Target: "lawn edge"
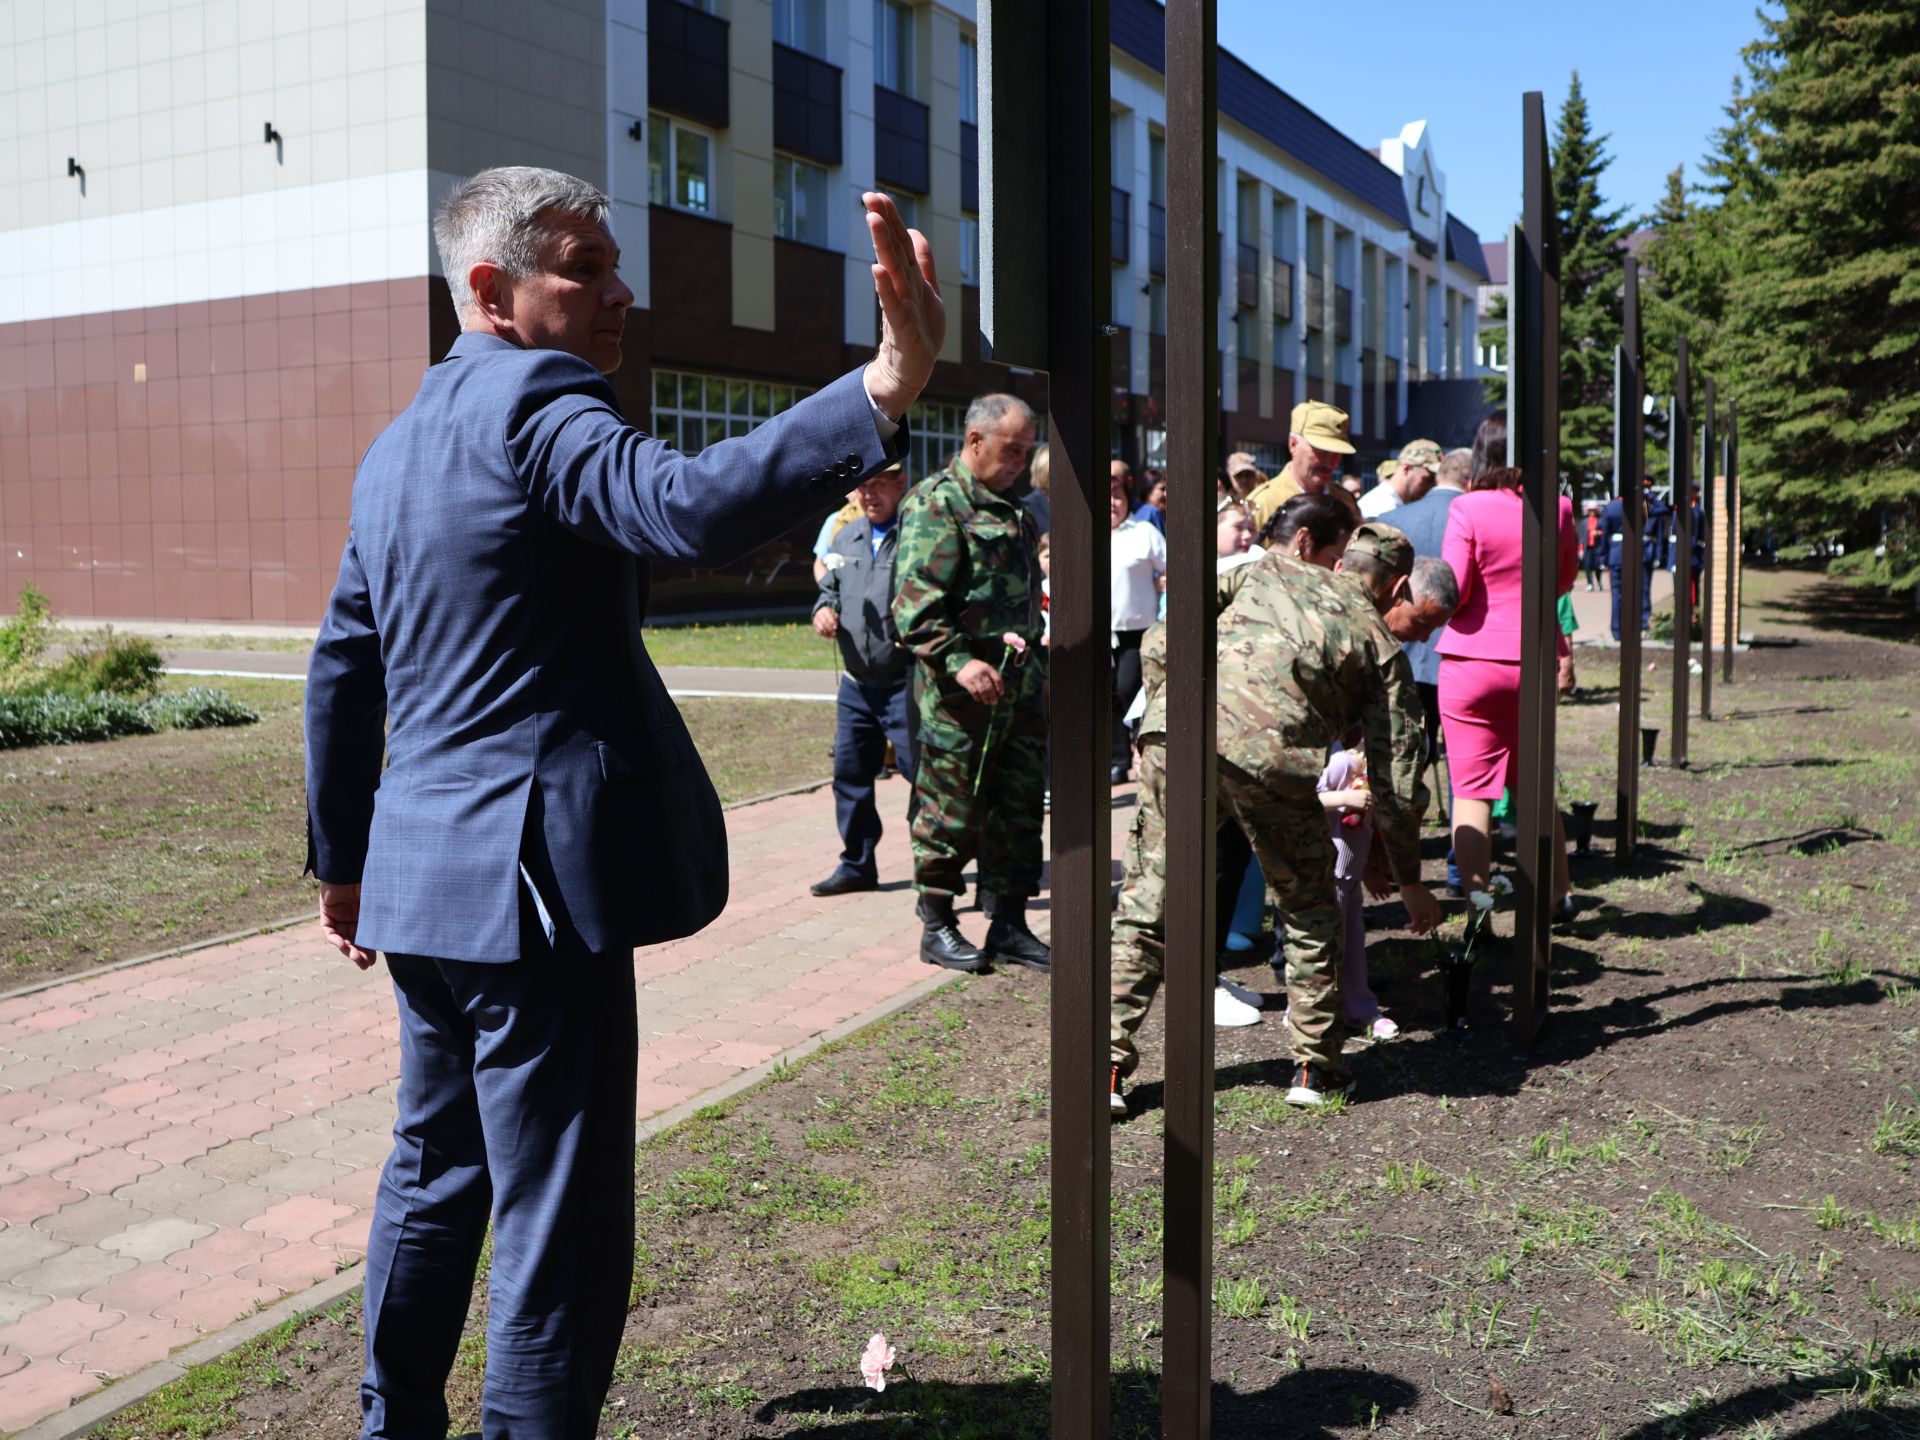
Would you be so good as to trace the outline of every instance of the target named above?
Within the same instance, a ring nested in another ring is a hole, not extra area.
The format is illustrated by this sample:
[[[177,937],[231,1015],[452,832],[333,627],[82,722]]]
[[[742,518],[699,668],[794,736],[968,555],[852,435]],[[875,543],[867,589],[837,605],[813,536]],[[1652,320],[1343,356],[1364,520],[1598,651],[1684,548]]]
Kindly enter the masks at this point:
[[[320,1311],[360,1289],[364,1279],[364,1259],[310,1287],[204,1336],[162,1360],[113,1381],[65,1409],[8,1436],[6,1440],[83,1440],[89,1432],[143,1401],[196,1368],[218,1360],[287,1321]],[[706,1109],[758,1087],[779,1071],[807,1059],[820,1050],[913,1007],[962,979],[957,973],[940,971],[870,1008],[636,1125],[636,1144],[644,1144]],[[727,809],[756,802],[746,799]]]

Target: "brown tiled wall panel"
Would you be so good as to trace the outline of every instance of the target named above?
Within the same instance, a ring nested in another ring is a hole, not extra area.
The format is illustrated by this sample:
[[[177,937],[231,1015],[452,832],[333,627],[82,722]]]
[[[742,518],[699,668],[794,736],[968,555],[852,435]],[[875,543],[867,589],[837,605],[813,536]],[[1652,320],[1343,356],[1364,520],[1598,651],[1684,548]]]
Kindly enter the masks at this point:
[[[319,618],[330,591],[345,535],[354,467],[370,440],[412,399],[428,360],[430,278],[400,280],[0,326],[0,608],[7,608],[29,580],[46,593],[60,614],[77,617],[302,622]]]

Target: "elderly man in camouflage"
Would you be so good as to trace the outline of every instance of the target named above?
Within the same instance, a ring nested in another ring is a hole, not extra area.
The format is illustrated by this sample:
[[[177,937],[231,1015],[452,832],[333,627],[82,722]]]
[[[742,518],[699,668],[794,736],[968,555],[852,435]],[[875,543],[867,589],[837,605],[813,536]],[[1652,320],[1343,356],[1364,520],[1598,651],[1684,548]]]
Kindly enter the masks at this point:
[[[892,613],[901,641],[915,656],[913,686],[918,804],[911,835],[923,961],[961,971],[978,972],[994,959],[1050,971],[1050,951],[1026,926],[1025,905],[1041,884],[1046,741],[1037,531],[1030,511],[1011,492],[1033,447],[1037,425],[1032,410],[1015,395],[991,394],[975,399],[966,414],[964,448],[953,463],[915,488],[900,510]],[[967,862],[978,859],[981,902],[991,918],[983,948],[975,948],[959,931],[954,908]],[[1009,634],[1026,649],[1011,651]]]
[[[1446,565],[1416,564],[1410,543],[1392,527],[1370,522],[1354,532],[1338,575],[1275,552],[1219,577],[1217,753],[1221,808],[1246,833],[1286,924],[1288,1028],[1294,1066],[1288,1102],[1311,1106],[1351,1086],[1339,1058],[1345,1034],[1340,1015],[1341,914],[1335,896],[1335,852],[1316,788],[1328,747],[1357,724],[1363,726],[1374,804],[1388,859],[1415,932],[1425,933],[1439,921],[1439,904],[1419,879],[1419,823],[1429,796],[1419,776],[1425,748],[1418,700],[1400,642],[1423,638],[1444,623],[1457,602],[1457,589]],[[1161,983],[1164,959],[1165,830],[1163,789],[1164,705],[1155,674],[1141,736],[1140,794],[1126,855],[1126,879],[1114,921],[1110,1097],[1115,1115],[1127,1112],[1122,1084],[1138,1062],[1133,1037]]]

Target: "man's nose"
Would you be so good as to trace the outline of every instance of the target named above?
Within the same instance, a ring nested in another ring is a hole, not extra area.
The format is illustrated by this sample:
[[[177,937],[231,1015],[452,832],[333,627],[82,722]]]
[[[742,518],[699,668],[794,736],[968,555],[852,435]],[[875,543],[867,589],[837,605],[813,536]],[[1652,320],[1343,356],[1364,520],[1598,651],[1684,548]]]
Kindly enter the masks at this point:
[[[634,293],[624,280],[616,274],[607,293],[607,303],[609,307],[624,310],[630,308],[635,298]]]

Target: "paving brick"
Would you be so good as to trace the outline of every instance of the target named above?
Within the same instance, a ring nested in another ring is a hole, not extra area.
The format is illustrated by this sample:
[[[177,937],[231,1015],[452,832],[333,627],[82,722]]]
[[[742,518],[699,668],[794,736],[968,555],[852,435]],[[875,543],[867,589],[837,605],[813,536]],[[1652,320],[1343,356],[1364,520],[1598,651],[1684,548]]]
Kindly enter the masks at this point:
[[[162,1166],[176,1166],[188,1159],[205,1153],[221,1142],[218,1137],[189,1123],[168,1124],[151,1135],[130,1143],[128,1147],[134,1154],[161,1162]]]
[[[215,1278],[233,1275],[241,1266],[256,1263],[285,1246],[286,1239],[236,1227],[223,1227],[200,1239],[171,1257],[168,1262],[173,1267]]]
[[[213,1225],[193,1222],[173,1216],[162,1216],[139,1222],[98,1242],[101,1250],[140,1263],[161,1261],[185,1249],[216,1230]]]
[[[107,1253],[89,1245],[72,1247],[60,1254],[15,1275],[12,1281],[22,1288],[59,1299],[76,1297],[109,1281],[118,1275],[134,1268],[136,1260]]]
[[[342,1253],[336,1248],[323,1246],[307,1239],[299,1239],[255,1264],[241,1267],[237,1278],[271,1286],[283,1293],[301,1291],[338,1272],[342,1263]]]
[[[142,1049],[122,1055],[97,1067],[103,1072],[130,1081],[142,1080],[176,1063],[179,1057],[154,1049]]]
[[[41,1083],[35,1087],[42,1094],[51,1099],[64,1101],[87,1099],[112,1086],[114,1079],[95,1070],[73,1069],[63,1075]]]
[[[87,1191],[50,1176],[38,1175],[0,1187],[0,1219],[9,1225],[25,1224],[87,1198]]]
[[[34,1223],[34,1228],[74,1246],[95,1246],[108,1236],[115,1235],[150,1218],[150,1213],[130,1205],[113,1195],[96,1194],[51,1216],[43,1217]]]
[[[75,1139],[106,1148],[118,1148],[151,1134],[162,1127],[163,1122],[129,1111],[114,1114],[73,1133]]]
[[[221,1182],[179,1166],[168,1166],[114,1191],[115,1196],[125,1202],[156,1215],[185,1214],[189,1206],[208,1192],[222,1188]]]
[[[11,1325],[27,1315],[52,1303],[52,1297],[32,1292],[9,1284],[0,1283],[0,1325]]]
[[[159,1168],[158,1160],[137,1156],[124,1149],[103,1149],[55,1172],[52,1178],[94,1195],[109,1194]]]
[[[197,1339],[197,1332],[179,1322],[150,1315],[128,1315],[117,1325],[61,1353],[59,1360],[65,1365],[76,1367],[103,1379],[122,1377],[166,1358],[172,1351]]]
[[[356,1211],[338,1224],[316,1234],[311,1240],[314,1245],[332,1250],[335,1254],[348,1259],[365,1256],[370,1231],[371,1215],[367,1210]]]
[[[220,1109],[191,1122],[195,1128],[202,1129],[224,1142],[250,1139],[268,1130],[287,1117],[282,1112],[272,1111],[251,1101],[224,1104]]]
[[[291,1242],[308,1240],[316,1233],[335,1225],[352,1213],[350,1206],[320,1199],[307,1195],[296,1195],[247,1222],[245,1228],[265,1236],[274,1237]]]
[[[282,1292],[274,1286],[228,1274],[208,1278],[207,1283],[157,1307],[154,1313],[161,1318],[170,1319],[208,1333],[222,1329],[249,1314],[260,1305],[273,1303],[282,1297]]]
[[[187,1124],[211,1114],[232,1102],[202,1092],[189,1090],[177,1092],[138,1108],[140,1114],[170,1124]]]
[[[219,1146],[205,1154],[186,1161],[187,1168],[225,1182],[245,1181],[285,1163],[285,1158],[267,1145],[250,1138],[241,1138]]]
[[[34,1360],[54,1360],[62,1350],[82,1342],[119,1321],[122,1316],[95,1303],[70,1298],[60,1299],[0,1330],[0,1346],[11,1352],[24,1354]]]
[[[40,1419],[67,1407],[76,1399],[101,1387],[98,1378],[80,1367],[49,1362],[31,1364],[6,1378],[4,1385],[0,1385],[0,1431],[22,1429]]]
[[[0,1281],[11,1281],[14,1276],[70,1248],[66,1242],[26,1225],[15,1225],[0,1232]]]
[[[200,1196],[184,1203],[179,1212],[184,1218],[221,1227],[238,1227],[288,1196],[283,1193],[264,1189],[250,1183],[224,1183]]]
[[[335,1181],[352,1172],[352,1168],[344,1164],[315,1157],[297,1157],[260,1174],[246,1182],[247,1186],[278,1193],[285,1196],[314,1194]]]

